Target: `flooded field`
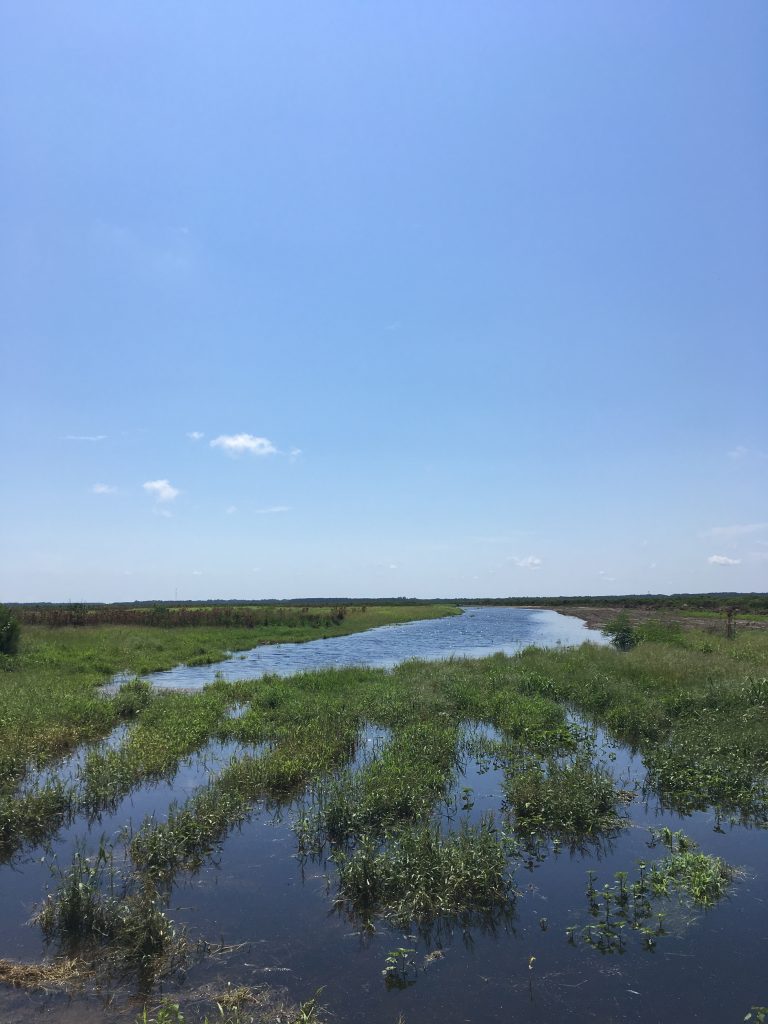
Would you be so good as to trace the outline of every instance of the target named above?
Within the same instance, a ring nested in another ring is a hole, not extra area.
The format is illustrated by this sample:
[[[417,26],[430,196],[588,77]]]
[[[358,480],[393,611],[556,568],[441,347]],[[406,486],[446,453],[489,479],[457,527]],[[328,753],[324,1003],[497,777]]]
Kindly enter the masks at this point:
[[[67,793],[66,810],[40,835],[9,848],[0,872],[0,956],[22,964],[78,957],[83,973],[79,983],[0,988],[0,1021],[123,1021],[156,1020],[163,995],[179,1005],[186,1021],[269,1019],[247,995],[274,988],[294,1007],[319,993],[311,1015],[348,1022],[581,1021],[740,1021],[751,1006],[766,1002],[764,959],[768,899],[765,723],[768,688],[757,675],[765,653],[754,637],[729,646],[693,637],[681,643],[647,644],[628,654],[597,646],[503,653],[480,660],[408,661],[392,669],[357,667],[212,684],[199,694],[162,693],[133,720],[20,783],[19,797],[60,785]],[[153,748],[185,714],[191,749],[163,758]],[[235,989],[240,997],[220,1012],[221,994]],[[283,1020],[316,1019],[292,1010]]]

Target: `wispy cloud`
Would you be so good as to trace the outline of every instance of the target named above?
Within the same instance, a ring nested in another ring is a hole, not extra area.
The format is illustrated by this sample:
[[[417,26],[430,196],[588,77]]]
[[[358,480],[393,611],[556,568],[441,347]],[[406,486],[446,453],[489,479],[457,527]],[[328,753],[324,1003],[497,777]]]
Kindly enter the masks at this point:
[[[173,487],[167,479],[159,479],[161,480],[148,481],[143,484],[144,490],[155,497],[157,501],[165,503],[172,501],[181,493],[177,488]]]
[[[294,461],[299,458],[302,454],[302,450],[296,447],[290,448],[289,455],[290,461]]]
[[[726,453],[731,460],[738,461],[742,461],[748,456],[748,450],[745,446],[739,445]]]
[[[236,505],[229,505],[225,511],[227,515],[233,515],[237,513],[238,509]]]
[[[616,578],[610,575],[604,570],[599,570],[598,574],[604,582],[615,582]]]
[[[741,564],[741,559],[734,559],[724,555],[715,554],[708,557],[707,561],[709,564],[723,566],[732,566]]]
[[[202,571],[198,570],[194,570],[190,573],[194,576],[201,576],[203,575]]]
[[[511,556],[509,560],[515,565],[521,568],[525,568],[534,570],[539,569],[542,565],[542,560],[534,555],[529,555],[523,558]]]
[[[262,456],[277,454],[278,450],[269,439],[252,435],[247,433],[232,435],[221,435],[210,442],[210,446],[219,448],[229,454],[237,456],[246,453]]]
[[[756,449],[747,447],[743,445],[738,445],[727,452],[728,458],[736,462],[741,462],[754,459],[761,460],[768,458],[766,452]]]
[[[66,435],[63,439],[73,441],[98,442],[106,439],[108,435]]]
[[[194,441],[198,441],[205,437],[204,433],[197,431],[190,431],[185,434],[188,438]]]
[[[718,538],[734,538],[756,534],[768,530],[768,522],[761,523],[741,524],[713,527],[701,533],[703,537]]]
[[[102,495],[114,494],[117,493],[117,487],[102,483],[94,483],[91,488],[91,492],[95,494]]]
[[[282,506],[276,505],[253,510],[255,514],[270,514],[283,513],[291,510],[291,506]]]

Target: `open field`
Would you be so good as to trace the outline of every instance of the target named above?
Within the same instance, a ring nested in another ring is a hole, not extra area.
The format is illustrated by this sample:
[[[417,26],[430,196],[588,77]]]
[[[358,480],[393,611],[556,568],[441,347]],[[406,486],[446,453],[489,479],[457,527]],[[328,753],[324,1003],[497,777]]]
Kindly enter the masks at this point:
[[[651,609],[613,605],[600,606],[588,605],[562,605],[555,602],[548,606],[562,614],[573,615],[584,620],[592,628],[600,629],[622,612],[626,613],[633,625],[638,626],[663,620],[664,624],[675,624],[686,629],[694,629],[716,635],[724,636],[726,631],[726,617],[725,612],[701,609],[677,608],[666,610],[660,613]],[[736,629],[759,630],[768,630],[768,613],[756,611],[735,612],[733,618]]]
[[[199,693],[156,693],[130,682],[108,700],[97,695],[96,684],[119,667],[146,670],[187,657],[217,657],[237,639],[218,630],[104,627],[55,631],[27,629],[23,652],[4,674],[3,753],[8,767],[1,822],[3,858],[23,867],[38,912],[34,927],[17,936],[7,911],[0,980],[51,996],[7,997],[12,1021],[60,991],[80,986],[79,1019],[92,1021],[88,992],[113,993],[108,1019],[157,1021],[296,1021],[317,1019],[391,1021],[464,1020],[472,1006],[487,1020],[586,1019],[587,1007],[621,1006],[621,1020],[665,1019],[660,1000],[685,998],[693,1020],[738,1019],[764,998],[758,969],[768,841],[768,633],[741,631],[733,641],[696,630],[647,630],[648,638],[629,653],[589,645],[464,661],[406,662],[392,671],[357,668],[232,683],[214,682]],[[618,987],[601,966],[617,954],[626,977]],[[57,771],[40,770],[51,758],[84,743]],[[721,969],[717,992],[703,991],[700,978]],[[480,981],[471,951],[477,945],[486,960]],[[643,1004],[624,993],[641,985]]]

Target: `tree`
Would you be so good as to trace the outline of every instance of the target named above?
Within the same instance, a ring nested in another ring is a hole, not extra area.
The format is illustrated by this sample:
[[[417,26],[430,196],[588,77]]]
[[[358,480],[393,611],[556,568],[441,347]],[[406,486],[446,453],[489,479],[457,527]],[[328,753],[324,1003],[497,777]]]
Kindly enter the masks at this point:
[[[11,655],[17,653],[20,632],[19,623],[10,608],[0,605],[0,653]]]
[[[615,618],[604,625],[602,629],[603,636],[609,637],[611,645],[622,651],[627,651],[635,647],[639,641],[639,636],[637,632],[632,626],[626,612],[622,612]]]

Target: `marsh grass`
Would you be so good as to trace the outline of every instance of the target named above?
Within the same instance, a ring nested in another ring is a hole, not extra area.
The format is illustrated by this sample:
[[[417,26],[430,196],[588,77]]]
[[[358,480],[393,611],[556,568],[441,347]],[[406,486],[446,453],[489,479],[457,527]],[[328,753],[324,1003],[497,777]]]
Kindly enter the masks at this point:
[[[270,609],[267,624],[260,626],[190,626],[172,629],[142,625],[102,625],[85,628],[25,626],[17,655],[0,655],[0,691],[3,703],[0,718],[0,794],[8,794],[30,767],[39,767],[77,747],[105,736],[122,718],[134,716],[152,703],[141,684],[130,682],[106,700],[98,688],[117,673],[140,676],[202,658],[208,662],[226,659],[228,652],[249,649],[262,643],[300,642],[318,638],[318,626],[301,624],[291,612],[279,617]],[[386,624],[458,614],[459,609],[452,605],[389,606],[348,607],[342,619],[319,627],[323,636],[343,635]],[[313,608],[309,618],[325,617],[325,609]]]
[[[10,859],[24,848],[38,845],[53,831],[61,827],[70,816],[73,800],[71,787],[56,778],[36,785],[17,796],[0,796],[0,862]]]
[[[508,858],[517,851],[514,841],[498,831],[491,818],[474,827],[463,823],[457,832],[443,836],[438,826],[430,824],[414,825],[402,829],[383,846],[371,835],[363,835],[351,855],[338,849],[333,855],[339,878],[338,903],[369,924],[377,917],[387,917],[399,926],[446,917],[469,921],[472,917],[510,908],[513,898],[512,880],[508,868]]]
[[[58,887],[46,899],[36,917],[46,941],[57,943],[60,950],[69,957],[86,958],[97,964],[102,972],[136,970],[143,982],[153,981],[176,968],[190,950],[185,935],[178,932],[163,910],[162,900],[149,880],[136,876],[122,875],[118,872],[112,848],[102,840],[97,851],[88,857],[82,848],[75,851],[71,865],[58,873]],[[99,954],[100,949],[106,950],[106,957]]]
[[[301,815],[297,829],[302,850],[321,849],[326,843],[339,844],[354,841],[361,833],[378,836],[402,823],[424,820],[431,814],[436,802],[446,796],[457,762],[458,726],[437,721],[413,723],[395,730],[392,740],[365,766],[357,771],[348,770],[334,777],[325,779],[315,790],[312,809]]]
[[[583,838],[618,831],[626,822],[619,812],[621,794],[610,772],[603,764],[595,763],[593,751],[587,747],[564,760],[550,759],[544,763],[525,761],[508,769],[503,788],[510,808],[514,815],[516,831],[522,834],[540,834],[578,842]]]
[[[164,823],[157,823],[151,818],[146,820],[130,841],[130,855],[135,865],[144,873],[168,883],[179,870],[193,870],[199,866],[226,834],[249,816],[258,801],[288,803],[301,794],[308,783],[342,764],[352,756],[358,729],[357,721],[321,718],[295,730],[291,741],[281,744],[259,757],[236,758],[208,784],[192,795],[184,805],[172,806]]]

